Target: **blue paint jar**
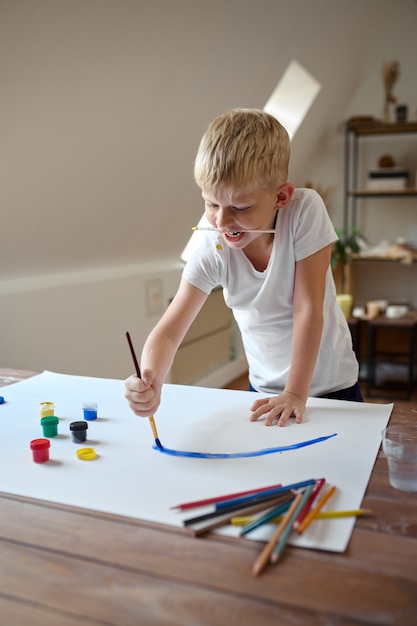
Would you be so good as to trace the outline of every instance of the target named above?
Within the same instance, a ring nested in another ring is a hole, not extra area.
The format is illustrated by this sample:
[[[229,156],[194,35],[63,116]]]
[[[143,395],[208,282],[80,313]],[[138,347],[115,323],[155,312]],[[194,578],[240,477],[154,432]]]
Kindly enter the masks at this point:
[[[97,404],[94,402],[85,402],[83,405],[84,420],[91,421],[97,419]]]

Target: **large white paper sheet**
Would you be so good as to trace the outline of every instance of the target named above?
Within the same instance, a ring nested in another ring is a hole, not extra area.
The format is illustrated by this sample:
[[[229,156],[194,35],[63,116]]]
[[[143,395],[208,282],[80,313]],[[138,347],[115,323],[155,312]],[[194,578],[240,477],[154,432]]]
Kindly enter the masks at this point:
[[[251,458],[227,459],[197,459],[166,456],[153,448],[154,442],[148,419],[135,417],[125,401],[123,381],[44,372],[37,376],[4,388],[2,392],[6,402],[0,406],[2,441],[0,491],[177,526],[183,526],[183,520],[207,511],[201,508],[181,513],[171,508],[183,502],[280,483],[287,484],[307,479],[324,477],[328,483],[336,485],[337,490],[326,506],[327,510],[355,509],[360,507],[381,442],[381,432],[388,422],[393,405],[344,402],[311,398],[308,402],[304,424],[291,423],[285,427],[265,427],[262,421],[251,423],[249,417],[254,394],[250,392],[223,390],[165,384],[162,402],[155,419],[160,440],[166,448],[206,452],[242,452],[292,444],[337,433],[333,438],[301,449]],[[340,552],[347,548],[355,518],[317,520],[300,536],[292,536],[290,544]],[[53,401],[59,418],[58,435],[51,439],[50,461],[43,464],[33,463],[29,441],[43,436],[40,424],[39,407],[41,401]],[[82,404],[90,400],[98,403],[98,419],[88,423],[87,440],[84,444],[73,444],[68,424],[83,418]],[[94,461],[80,461],[76,455],[77,447],[94,446],[98,456]],[[273,529],[268,525],[247,536],[251,539],[267,540]],[[219,531],[236,537],[239,533],[239,528],[230,526]]]

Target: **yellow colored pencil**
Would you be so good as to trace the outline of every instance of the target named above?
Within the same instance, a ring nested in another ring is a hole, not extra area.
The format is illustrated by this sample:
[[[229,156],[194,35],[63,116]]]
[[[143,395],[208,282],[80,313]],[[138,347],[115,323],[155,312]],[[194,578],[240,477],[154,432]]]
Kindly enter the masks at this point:
[[[300,534],[305,530],[316,517],[320,510],[329,499],[337,488],[333,485],[329,489],[322,497],[319,501],[317,505],[310,511],[304,519],[298,526],[296,530]]]
[[[327,519],[362,516],[372,515],[373,511],[369,509],[351,509],[353,510],[330,511],[320,512],[316,515],[316,519]],[[256,516],[237,516],[232,518],[231,523],[232,525],[241,526],[246,524],[254,520]],[[269,523],[279,523],[282,519],[283,515],[278,515],[278,516],[270,520]]]
[[[318,519],[328,519],[349,517],[356,516],[372,515],[373,511],[369,509],[356,509],[358,510],[335,511],[331,511],[319,512],[316,517]]]

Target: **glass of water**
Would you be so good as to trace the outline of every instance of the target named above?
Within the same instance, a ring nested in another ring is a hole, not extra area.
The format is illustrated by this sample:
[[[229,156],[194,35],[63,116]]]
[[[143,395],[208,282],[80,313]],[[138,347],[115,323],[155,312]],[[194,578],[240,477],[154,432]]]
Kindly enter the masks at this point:
[[[391,486],[402,491],[417,492],[417,424],[403,424],[405,425],[389,426],[382,433],[382,446],[388,462],[389,480]]]

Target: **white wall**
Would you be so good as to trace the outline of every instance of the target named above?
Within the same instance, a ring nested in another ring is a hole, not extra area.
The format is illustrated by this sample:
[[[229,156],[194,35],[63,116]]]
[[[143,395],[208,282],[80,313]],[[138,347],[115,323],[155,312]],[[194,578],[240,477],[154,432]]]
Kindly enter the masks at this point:
[[[290,60],[295,58],[324,85],[308,116],[294,139],[290,178],[300,186],[308,180],[334,188],[331,210],[336,224],[341,223],[342,139],[340,124],[348,115],[362,113],[379,114],[381,104],[380,68],[384,59],[396,58],[401,62],[403,95],[413,110],[417,104],[415,68],[417,4],[412,0],[213,0],[209,3],[198,0],[4,0],[0,5],[0,42],[2,98],[0,157],[0,197],[2,242],[0,248],[0,357],[2,366],[54,370],[91,375],[119,377],[131,371],[123,335],[128,325],[138,347],[157,318],[146,317],[146,283],[156,275],[163,277],[164,303],[173,295],[180,270],[173,268],[203,207],[192,177],[192,162],[202,132],[215,115],[233,106],[257,106],[262,108]]]
[[[15,281],[3,286],[0,296],[1,324],[1,360],[9,367],[42,371],[44,369],[68,373],[109,378],[126,378],[134,369],[125,334],[128,330],[139,357],[142,343],[160,316],[149,314],[146,297],[148,280],[160,279],[162,287],[162,301],[165,307],[176,289],[182,265],[174,259],[171,264],[156,264],[98,271],[68,274],[32,279],[29,284]]]

